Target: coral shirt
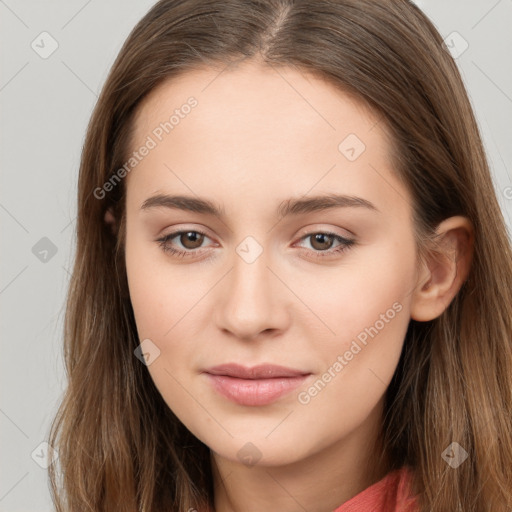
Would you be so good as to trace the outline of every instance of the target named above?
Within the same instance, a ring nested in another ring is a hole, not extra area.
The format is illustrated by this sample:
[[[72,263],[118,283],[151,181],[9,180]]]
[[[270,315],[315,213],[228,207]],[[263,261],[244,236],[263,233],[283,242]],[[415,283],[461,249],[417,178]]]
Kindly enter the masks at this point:
[[[411,471],[405,467],[398,470],[392,471],[381,480],[367,488],[334,510],[333,512],[419,512],[419,505],[416,497],[411,494],[410,487],[412,476]]]

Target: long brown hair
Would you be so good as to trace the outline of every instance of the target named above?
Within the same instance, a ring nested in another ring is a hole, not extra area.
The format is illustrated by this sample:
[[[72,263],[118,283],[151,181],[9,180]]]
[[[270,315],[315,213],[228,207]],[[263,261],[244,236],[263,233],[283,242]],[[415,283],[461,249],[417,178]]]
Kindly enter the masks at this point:
[[[213,487],[208,447],[189,433],[164,402],[144,365],[133,355],[139,341],[127,286],[123,248],[125,191],[123,179],[107,192],[95,193],[125,164],[135,109],[146,95],[162,82],[194,68],[224,65],[254,57],[271,66],[288,66],[317,75],[364,102],[380,115],[391,137],[396,172],[411,191],[418,248],[422,255],[439,222],[453,215],[464,215],[473,223],[475,244],[470,276],[444,313],[431,322],[410,321],[399,365],[387,391],[382,436],[392,467],[412,466],[423,512],[503,512],[512,510],[512,253],[504,219],[497,201],[477,124],[461,77],[437,30],[424,14],[408,0],[160,0],[132,30],[110,72],[90,120],[81,160],[79,177],[76,256],[67,301],[63,346],[69,385],[50,432],[49,443],[58,450],[59,460],[49,468],[52,496],[58,512],[98,511],[135,512],[203,510],[212,505]],[[450,443],[457,442],[469,457],[455,470],[441,456]],[[119,231],[113,233],[103,218],[108,207],[120,221]]]

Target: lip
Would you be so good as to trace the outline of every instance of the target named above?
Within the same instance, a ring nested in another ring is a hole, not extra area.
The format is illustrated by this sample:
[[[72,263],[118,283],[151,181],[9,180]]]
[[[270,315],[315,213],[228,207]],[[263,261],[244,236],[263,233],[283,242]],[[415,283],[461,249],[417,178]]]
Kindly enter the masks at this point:
[[[209,368],[204,372],[213,375],[219,375],[243,379],[254,379],[287,378],[307,375],[310,373],[282,366],[269,364],[263,364],[251,367],[247,367],[233,363],[229,363]]]
[[[207,377],[210,383],[217,392],[232,401],[240,405],[253,406],[267,405],[276,401],[281,397],[289,393],[302,384],[311,373],[276,365],[264,364],[252,367],[247,367],[231,363],[209,368],[203,372]]]

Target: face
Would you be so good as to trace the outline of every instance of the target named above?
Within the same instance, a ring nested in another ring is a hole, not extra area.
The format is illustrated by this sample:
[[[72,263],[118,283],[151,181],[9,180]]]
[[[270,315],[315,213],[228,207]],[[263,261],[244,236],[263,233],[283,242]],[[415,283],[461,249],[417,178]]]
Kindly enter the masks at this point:
[[[130,294],[140,340],[147,357],[147,368],[164,400],[191,432],[220,456],[233,461],[259,460],[260,464],[276,465],[292,463],[346,441],[376,417],[386,389],[396,368],[410,317],[411,294],[417,279],[410,195],[393,173],[384,125],[363,106],[326,82],[291,69],[272,70],[249,62],[227,72],[211,69],[190,72],[155,89],[138,109],[131,149],[138,155],[126,179],[126,264]]]

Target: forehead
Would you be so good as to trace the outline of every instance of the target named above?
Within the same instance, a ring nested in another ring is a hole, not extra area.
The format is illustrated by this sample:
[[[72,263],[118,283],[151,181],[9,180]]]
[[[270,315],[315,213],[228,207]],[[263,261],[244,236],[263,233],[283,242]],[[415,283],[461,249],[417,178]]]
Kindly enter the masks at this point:
[[[198,69],[184,73],[163,83],[151,92],[139,106],[135,116],[131,150],[135,150],[151,136],[156,146],[128,177],[128,181],[137,182],[136,190],[144,190],[148,193],[163,189],[168,185],[181,187],[183,191],[204,195],[213,190],[226,195],[234,185],[233,192],[240,193],[241,189],[258,194],[257,184],[266,183],[268,196],[270,189],[283,192],[285,196],[306,194],[313,189],[315,193],[337,190],[360,195],[361,182],[366,182],[367,193],[396,201],[397,194],[403,198],[406,194],[392,174],[390,154],[391,140],[383,118],[355,98],[323,79],[292,68],[276,68],[253,63],[246,63],[227,70],[221,67]],[[196,105],[189,109],[190,97]]]
[[[319,77],[295,68],[270,66],[250,61],[232,67],[206,67],[187,71],[163,82],[152,91],[138,107],[134,121],[135,129],[135,141],[153,130],[155,123],[167,119],[192,97],[196,99],[200,108],[194,108],[194,123],[208,125],[215,123],[226,132],[231,128],[238,133],[241,123],[245,124],[247,130],[239,135],[256,135],[253,128],[267,127],[266,132],[275,137],[279,128],[284,125],[287,129],[283,135],[299,135],[302,130],[310,131],[309,138],[317,134],[317,139],[338,132],[337,137],[349,128],[363,139],[366,131],[382,123],[383,119],[369,108],[362,100]],[[381,133],[377,130],[374,138],[388,135],[385,131]],[[265,133],[260,131],[254,139],[262,139]]]

